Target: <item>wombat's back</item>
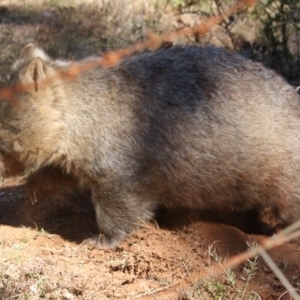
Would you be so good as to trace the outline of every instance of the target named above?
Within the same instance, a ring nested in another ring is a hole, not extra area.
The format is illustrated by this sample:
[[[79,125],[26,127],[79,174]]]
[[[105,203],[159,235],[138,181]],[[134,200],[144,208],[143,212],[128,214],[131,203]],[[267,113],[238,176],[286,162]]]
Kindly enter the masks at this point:
[[[231,207],[237,210],[242,210],[270,206],[280,218],[289,222],[297,219],[300,215],[300,181],[298,177],[300,169],[300,147],[299,134],[300,122],[299,97],[293,88],[272,71],[265,69],[261,64],[255,63],[235,54],[211,47],[176,47],[157,53],[149,53],[127,59],[113,71],[119,79],[123,88],[118,99],[125,99],[130,102],[130,108],[133,113],[135,126],[133,133],[135,147],[134,151],[138,166],[135,180],[144,187],[145,194],[154,194],[168,206],[185,205],[192,207],[211,208]]]

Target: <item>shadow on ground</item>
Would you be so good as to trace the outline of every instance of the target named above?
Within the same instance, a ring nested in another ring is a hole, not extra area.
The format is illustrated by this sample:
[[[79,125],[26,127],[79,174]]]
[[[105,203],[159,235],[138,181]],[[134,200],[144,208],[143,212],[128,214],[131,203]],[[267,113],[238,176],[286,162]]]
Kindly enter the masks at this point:
[[[7,225],[17,227],[24,226],[46,231],[52,234],[56,234],[67,240],[78,243],[98,233],[97,227],[95,219],[95,214],[90,194],[70,194],[63,191],[46,199],[42,199],[33,205],[25,193],[23,184],[18,186],[5,187],[0,189],[0,225]],[[160,228],[172,231],[179,231],[192,224],[199,222],[203,223],[224,224],[235,227],[248,234],[271,234],[270,229],[263,225],[259,219],[258,214],[254,211],[240,214],[228,211],[220,213],[216,213],[185,209],[171,210],[161,207],[156,211],[156,222]]]

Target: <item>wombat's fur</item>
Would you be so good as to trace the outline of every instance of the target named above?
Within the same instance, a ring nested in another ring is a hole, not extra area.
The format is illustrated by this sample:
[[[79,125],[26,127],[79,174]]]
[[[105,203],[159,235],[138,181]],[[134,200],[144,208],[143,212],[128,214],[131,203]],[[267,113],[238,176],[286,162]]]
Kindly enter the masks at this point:
[[[226,208],[243,211],[270,207],[280,223],[287,224],[296,221],[300,215],[300,98],[294,89],[273,72],[236,54],[212,47],[174,47],[151,53],[145,53],[129,57],[111,69],[96,68],[80,75],[76,79],[57,78],[46,86],[43,78],[55,76],[56,72],[68,67],[69,63],[50,59],[44,52],[32,45],[27,45],[13,66],[12,83],[32,84],[28,92],[20,92],[12,99],[3,99],[0,103],[0,149],[4,163],[13,157],[19,168],[34,168],[38,173],[31,175],[31,190],[37,181],[45,182],[55,174],[61,179],[56,182],[70,187],[78,185],[91,190],[101,236],[95,239],[99,247],[113,248],[140,224],[151,217],[156,206],[162,204],[168,207],[184,207],[205,209]]]

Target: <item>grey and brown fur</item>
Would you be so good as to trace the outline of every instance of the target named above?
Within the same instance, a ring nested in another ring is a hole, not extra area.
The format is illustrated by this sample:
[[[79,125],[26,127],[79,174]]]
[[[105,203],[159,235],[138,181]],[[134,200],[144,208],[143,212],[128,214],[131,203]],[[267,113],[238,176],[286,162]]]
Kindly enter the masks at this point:
[[[14,159],[19,169],[31,168],[37,170],[29,179],[29,188],[35,191],[37,181],[46,182],[57,174],[60,183],[69,187],[79,185],[86,189],[91,189],[99,228],[101,235],[93,240],[102,248],[113,248],[144,221],[152,218],[154,209],[160,204],[170,208],[181,207],[215,210],[224,207],[239,211],[270,208],[280,224],[288,224],[300,218],[300,98],[295,89],[273,72],[236,54],[212,47],[173,47],[160,51],[135,55],[126,59],[111,69],[96,68],[80,75],[74,79],[58,78],[46,86],[42,80],[68,67],[69,63],[50,59],[43,51],[32,45],[27,45],[13,66],[11,83],[33,84],[31,90],[19,94],[13,99],[1,99],[0,104],[0,151],[5,165],[6,158]]]

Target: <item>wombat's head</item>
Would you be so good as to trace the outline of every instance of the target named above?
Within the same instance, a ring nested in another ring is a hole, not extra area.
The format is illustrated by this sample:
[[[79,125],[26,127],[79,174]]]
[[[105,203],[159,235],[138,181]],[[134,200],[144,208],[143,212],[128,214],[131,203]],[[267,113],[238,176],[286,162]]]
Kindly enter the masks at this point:
[[[61,112],[59,108],[59,98],[63,98],[63,89],[59,84],[59,78],[56,76],[58,68],[44,52],[32,44],[30,44],[23,48],[18,59],[12,66],[12,71],[11,78],[8,84],[10,89],[8,96],[0,98],[0,161],[6,170],[11,174],[23,169],[24,160],[37,160],[32,158],[38,156],[41,148],[50,148],[55,141],[51,140],[57,129],[61,118]],[[26,167],[31,167],[30,163],[26,163]]]

